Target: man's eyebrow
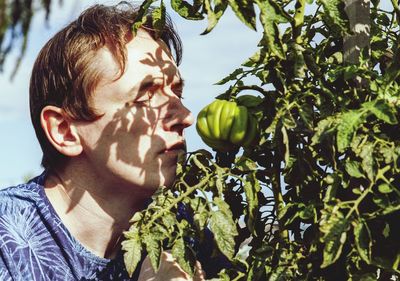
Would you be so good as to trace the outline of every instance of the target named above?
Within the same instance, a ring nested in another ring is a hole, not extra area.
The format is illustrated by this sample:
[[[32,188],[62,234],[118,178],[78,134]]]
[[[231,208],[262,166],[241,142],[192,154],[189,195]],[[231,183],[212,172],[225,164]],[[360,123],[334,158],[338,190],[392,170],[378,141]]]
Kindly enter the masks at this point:
[[[140,92],[147,90],[152,87],[155,83],[155,79],[153,78],[149,78],[151,79],[147,79],[141,82],[138,91],[139,89],[139,93]]]
[[[134,91],[135,88],[138,89],[138,93],[144,92],[151,88],[155,85],[161,85],[161,83],[157,81],[161,80],[160,81],[163,79],[160,77],[152,77],[150,78],[149,78],[142,80],[138,86],[134,86],[131,90],[132,91]],[[175,88],[184,88],[185,82],[183,78],[179,78],[179,79],[175,84],[173,81],[171,86]]]

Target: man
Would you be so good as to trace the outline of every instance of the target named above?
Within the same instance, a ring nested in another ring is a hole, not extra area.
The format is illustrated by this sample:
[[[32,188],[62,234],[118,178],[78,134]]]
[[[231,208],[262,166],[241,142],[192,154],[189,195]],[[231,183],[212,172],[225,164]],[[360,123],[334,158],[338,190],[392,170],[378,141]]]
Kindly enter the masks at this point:
[[[96,5],[88,9],[76,20],[57,33],[42,49],[34,65],[30,85],[30,102],[32,122],[43,152],[42,164],[46,170],[43,174],[25,184],[5,189],[0,192],[0,280],[129,280],[124,267],[120,245],[123,231],[129,228],[128,222],[135,212],[144,208],[146,202],[159,186],[170,186],[174,180],[178,154],[185,152],[184,129],[194,123],[190,111],[182,105],[183,82],[177,67],[181,57],[181,43],[169,20],[164,31],[157,37],[151,26],[151,19],[134,35],[130,30],[135,17],[135,8],[125,2],[115,6]],[[154,273],[147,258],[131,280],[190,280],[189,276],[182,270],[169,253],[163,253],[159,271]],[[195,280],[204,280],[202,271],[198,270]],[[172,49],[175,53],[175,60],[171,54]]]

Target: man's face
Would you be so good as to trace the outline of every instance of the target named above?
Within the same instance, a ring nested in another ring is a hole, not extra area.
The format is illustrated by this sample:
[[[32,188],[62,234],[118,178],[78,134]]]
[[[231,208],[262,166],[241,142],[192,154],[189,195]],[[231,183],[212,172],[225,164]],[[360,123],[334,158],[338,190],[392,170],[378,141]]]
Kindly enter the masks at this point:
[[[146,31],[140,30],[136,36],[127,45],[127,64],[125,73],[116,81],[118,67],[107,48],[101,50],[95,60],[94,65],[103,71],[100,82],[89,103],[101,117],[92,122],[78,122],[78,129],[84,149],[82,156],[86,165],[102,184],[128,188],[140,188],[144,191],[149,192],[162,185],[168,186],[172,184],[175,178],[177,155],[185,151],[183,129],[193,124],[193,117],[190,111],[183,106],[181,99],[183,83],[177,68],[165,44],[154,40]]]

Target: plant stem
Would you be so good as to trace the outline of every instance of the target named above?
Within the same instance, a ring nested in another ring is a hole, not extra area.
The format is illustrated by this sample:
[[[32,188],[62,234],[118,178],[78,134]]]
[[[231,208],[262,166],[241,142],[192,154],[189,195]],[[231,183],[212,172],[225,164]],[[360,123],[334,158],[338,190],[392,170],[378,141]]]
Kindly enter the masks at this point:
[[[279,237],[283,240],[287,240],[288,236],[288,232],[287,230],[283,230],[284,226],[282,222],[279,218],[283,208],[284,208],[284,201],[281,190],[280,177],[280,159],[275,155],[272,180],[272,190],[275,202],[276,217],[278,221],[279,230],[278,228]]]
[[[238,91],[247,90],[254,90],[259,92],[265,96],[266,96],[268,95],[268,91],[267,91],[260,87],[256,85],[245,85],[243,86],[239,86],[237,87]]]
[[[151,226],[152,224],[164,215],[164,213],[168,212],[178,203],[188,196],[197,189],[201,188],[207,184],[210,178],[210,174],[207,174],[199,183],[189,188],[183,193],[179,196],[174,199],[170,204],[170,205],[164,208],[153,217],[146,226],[147,231]]]

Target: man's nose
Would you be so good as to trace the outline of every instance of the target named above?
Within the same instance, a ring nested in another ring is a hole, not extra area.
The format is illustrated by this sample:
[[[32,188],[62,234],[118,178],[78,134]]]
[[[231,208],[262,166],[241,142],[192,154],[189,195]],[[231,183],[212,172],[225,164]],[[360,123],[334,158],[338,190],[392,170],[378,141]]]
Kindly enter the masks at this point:
[[[190,126],[194,123],[194,118],[192,112],[188,108],[184,106],[181,100],[178,96],[175,95],[170,97],[169,106],[167,107],[167,111],[166,115],[169,117],[164,120],[166,120],[165,125],[166,129],[171,130],[176,130],[181,132],[184,129]]]

